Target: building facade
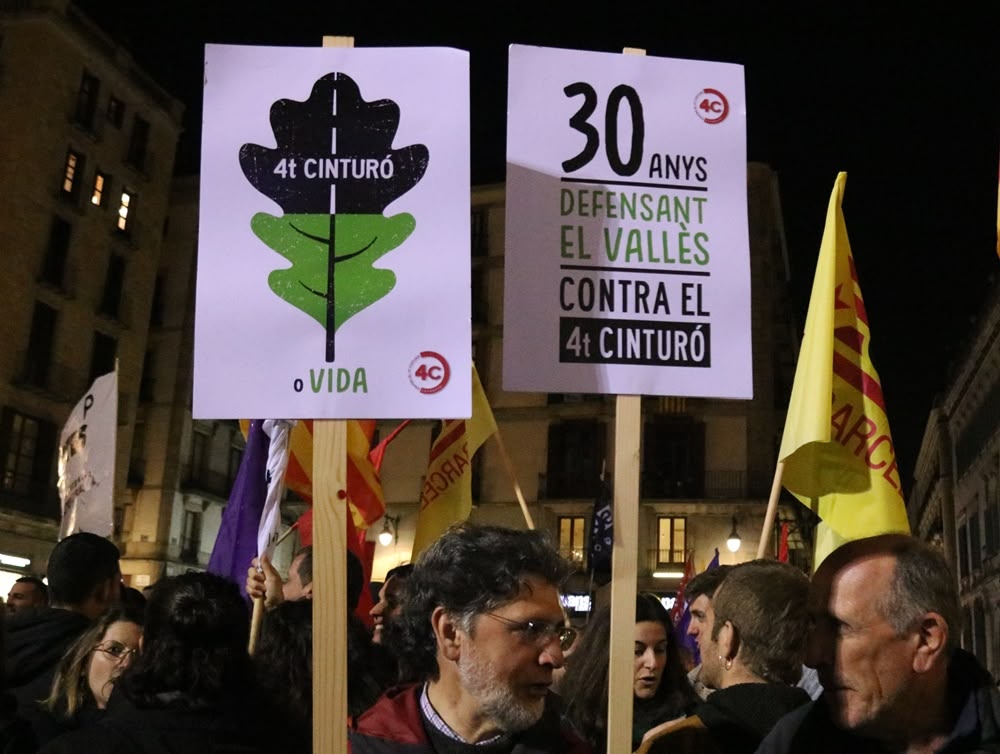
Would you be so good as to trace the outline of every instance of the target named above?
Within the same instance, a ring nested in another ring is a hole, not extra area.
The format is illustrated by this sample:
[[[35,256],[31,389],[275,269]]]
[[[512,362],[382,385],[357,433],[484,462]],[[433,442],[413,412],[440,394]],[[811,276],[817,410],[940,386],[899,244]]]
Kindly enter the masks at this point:
[[[154,291],[176,148],[181,128],[182,105],[149,79],[128,55],[65,0],[0,1],[0,110],[3,124],[0,142],[0,178],[6,188],[6,207],[0,218],[0,254],[6,265],[0,281],[0,461],[0,545],[7,582],[23,573],[42,573],[57,532],[60,511],[55,484],[58,434],[71,409],[96,376],[118,368],[120,389],[115,519],[119,532],[130,500],[127,475]]]
[[[939,543],[954,569],[963,606],[962,646],[974,653],[993,674],[1000,672],[1000,553],[1000,286],[995,284],[962,355],[953,366],[948,384],[929,415],[918,458],[908,512],[913,532],[924,540]]]

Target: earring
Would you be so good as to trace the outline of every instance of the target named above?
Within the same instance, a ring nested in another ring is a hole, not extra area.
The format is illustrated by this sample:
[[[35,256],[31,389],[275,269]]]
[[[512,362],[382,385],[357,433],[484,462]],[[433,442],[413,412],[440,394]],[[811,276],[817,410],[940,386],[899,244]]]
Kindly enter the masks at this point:
[[[717,657],[723,664],[726,671],[731,670],[732,666],[732,659],[723,657],[721,655]]]

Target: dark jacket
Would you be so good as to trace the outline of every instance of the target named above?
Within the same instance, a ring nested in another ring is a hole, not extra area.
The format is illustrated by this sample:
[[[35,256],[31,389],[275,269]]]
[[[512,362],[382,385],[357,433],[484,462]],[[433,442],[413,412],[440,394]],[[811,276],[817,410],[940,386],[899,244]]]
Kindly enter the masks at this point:
[[[37,750],[37,743],[30,725],[17,714],[17,703],[13,696],[0,692],[0,754],[34,754]]]
[[[99,752],[109,754],[268,754],[282,750],[262,737],[261,709],[256,711],[252,699],[231,699],[223,706],[197,704],[179,695],[164,695],[172,698],[163,700],[166,706],[154,709],[141,709],[134,706],[123,693],[114,692],[110,700],[106,716],[98,724],[57,737],[39,751],[45,754],[79,754],[83,752]]]
[[[422,684],[392,688],[382,696],[373,707],[363,714],[349,733],[349,743],[352,754],[389,754],[395,752],[410,754],[434,754],[435,750],[425,729],[419,701]],[[505,751],[515,754],[591,754],[591,748],[562,722],[554,705],[546,704],[546,709],[540,721],[530,728],[517,735]]]
[[[948,672],[948,696],[955,715],[950,737],[946,744],[939,750],[939,754],[975,754],[1000,751],[1000,696],[991,677],[971,654],[958,649],[950,662]],[[789,714],[779,722],[757,750],[759,754],[780,754],[800,752],[822,754],[847,751],[851,754],[881,754],[884,750],[878,742],[837,728],[830,720],[825,697],[821,695],[816,701]]]
[[[17,690],[31,684],[43,687],[45,682],[39,684],[39,679],[46,678],[51,681],[56,666],[68,648],[90,625],[90,621],[79,613],[57,608],[45,607],[19,611],[5,621],[4,631],[5,669],[8,689]],[[45,687],[40,698],[48,696],[49,688]]]
[[[718,752],[722,754],[752,754],[766,735],[784,715],[810,701],[808,694],[800,688],[772,683],[745,683],[714,691],[695,711],[695,720],[688,720],[662,733],[643,751],[651,754],[699,752]]]

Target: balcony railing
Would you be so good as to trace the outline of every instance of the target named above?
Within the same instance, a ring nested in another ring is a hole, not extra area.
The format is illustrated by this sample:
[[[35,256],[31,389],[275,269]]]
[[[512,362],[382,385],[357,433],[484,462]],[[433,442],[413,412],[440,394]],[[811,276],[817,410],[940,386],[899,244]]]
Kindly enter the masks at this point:
[[[646,566],[649,571],[683,571],[685,566],[684,558],[686,554],[681,550],[663,550],[653,549],[647,551]]]

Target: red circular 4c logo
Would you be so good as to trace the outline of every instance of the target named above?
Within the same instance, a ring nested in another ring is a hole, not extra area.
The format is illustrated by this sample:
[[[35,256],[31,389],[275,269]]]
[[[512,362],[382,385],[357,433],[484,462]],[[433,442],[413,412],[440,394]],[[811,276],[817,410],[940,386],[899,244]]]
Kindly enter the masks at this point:
[[[432,394],[441,391],[447,384],[450,378],[450,367],[446,359],[438,353],[431,351],[423,351],[411,362],[408,371],[411,384],[423,394]]]
[[[729,115],[729,105],[725,96],[717,89],[706,88],[697,94],[694,103],[696,113],[706,124],[716,124],[722,122]]]

